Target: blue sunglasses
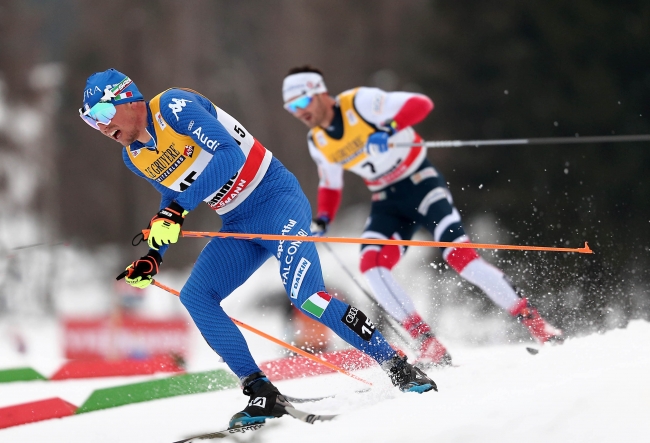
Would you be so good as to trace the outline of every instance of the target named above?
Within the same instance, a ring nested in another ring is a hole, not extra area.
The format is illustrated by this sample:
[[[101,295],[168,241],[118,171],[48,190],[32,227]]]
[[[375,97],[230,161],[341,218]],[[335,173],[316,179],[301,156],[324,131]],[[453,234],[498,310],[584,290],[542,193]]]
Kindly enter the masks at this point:
[[[291,101],[284,104],[285,109],[292,113],[296,113],[298,109],[304,109],[313,101],[313,96],[305,95],[297,98]]]

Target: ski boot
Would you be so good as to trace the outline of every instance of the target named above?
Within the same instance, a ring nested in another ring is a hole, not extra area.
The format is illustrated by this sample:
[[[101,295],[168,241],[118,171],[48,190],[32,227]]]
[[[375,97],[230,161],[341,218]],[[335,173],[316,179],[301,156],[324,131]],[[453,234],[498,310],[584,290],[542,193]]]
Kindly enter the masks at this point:
[[[391,382],[403,392],[414,392],[421,393],[429,391],[433,389],[437,391],[437,387],[434,381],[429,378],[423,371],[407,362],[406,356],[395,355],[394,357],[381,364],[382,369],[387,373],[391,380]]]
[[[452,366],[452,360],[450,355],[442,343],[441,344],[431,332],[423,334],[418,358],[414,362],[414,364],[420,367],[441,367]]]
[[[542,344],[547,343],[562,343],[564,339],[562,335],[562,331],[552,326],[543,319],[536,308],[531,305],[526,298],[522,298],[510,311],[511,315],[515,316],[517,320],[527,328],[532,336]]]
[[[263,423],[268,419],[277,418],[287,414],[286,407],[293,407],[273,384],[268,379],[263,372],[257,372],[246,377],[242,381],[244,395],[248,395],[250,399],[245,409],[232,416],[229,423],[229,428],[244,426],[257,423]]]

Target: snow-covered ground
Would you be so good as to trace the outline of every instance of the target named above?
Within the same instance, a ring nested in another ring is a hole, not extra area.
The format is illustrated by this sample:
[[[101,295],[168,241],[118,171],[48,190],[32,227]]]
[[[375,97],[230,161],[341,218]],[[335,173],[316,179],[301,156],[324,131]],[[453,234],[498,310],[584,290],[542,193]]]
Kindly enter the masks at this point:
[[[436,259],[424,248],[413,248],[396,269],[396,274],[412,295],[420,312],[430,320],[452,353],[456,367],[430,371],[440,391],[406,395],[394,389],[383,372],[377,367],[357,372],[359,376],[374,383],[371,392],[355,394],[366,385],[340,374],[277,382],[281,391],[296,398],[338,394],[335,398],[296,406],[314,413],[343,413],[334,421],[310,425],[288,418],[272,421],[264,430],[238,437],[239,441],[272,442],[467,442],[644,442],[650,440],[650,324],[640,321],[600,335],[572,338],[562,346],[543,348],[537,356],[527,354],[524,330],[504,313],[479,313],[480,308],[459,293],[457,278],[429,264]],[[0,430],[0,442],[40,443],[171,442],[198,433],[225,428],[231,415],[244,407],[247,399],[236,389],[153,401]],[[49,377],[63,362],[59,323],[50,317],[16,316],[0,318],[0,369],[29,366]],[[222,304],[229,315],[289,342],[293,332],[284,315],[288,301],[279,282],[277,264],[271,260]],[[55,310],[61,315],[100,314],[109,306],[110,281],[118,264],[97,261],[72,250],[60,256],[86,272],[60,275],[55,290]],[[78,406],[85,401],[94,389],[137,382],[152,377],[123,377],[52,382],[24,382],[0,384],[0,407],[57,396]],[[370,310],[368,300],[341,270],[334,256],[321,248],[324,276],[330,291],[360,307]],[[147,316],[187,315],[177,299],[157,288],[148,288],[142,310]],[[187,369],[192,372],[226,368],[194,329]],[[283,356],[284,350],[248,332],[244,333],[258,362]],[[336,254],[355,275],[358,248],[353,245],[335,245]],[[179,290],[188,273],[162,269],[160,281]],[[350,232],[332,232],[334,236],[350,236],[359,231],[364,216],[352,213],[346,225]],[[331,339],[333,348],[346,346],[339,339]],[[19,342],[25,345],[22,353],[17,351]]]
[[[358,375],[375,384],[369,393],[354,394],[365,385],[343,375],[336,374],[276,383],[287,395],[307,397],[338,393],[338,397],[299,406],[315,413],[343,413],[334,421],[310,425],[288,418],[279,419],[261,431],[240,437],[240,441],[271,442],[455,442],[644,442],[650,434],[650,383],[646,380],[650,370],[650,324],[636,320],[625,329],[569,340],[562,346],[543,348],[537,356],[529,355],[522,344],[481,347],[456,346],[452,350],[457,367],[430,371],[440,390],[423,394],[403,394],[393,388],[379,368],[358,371]],[[28,443],[55,442],[77,443],[150,442],[171,442],[194,433],[220,429],[226,426],[230,416],[245,405],[246,399],[238,389],[159,400],[0,430],[0,441]],[[136,381],[142,378],[114,378],[80,381],[15,383],[0,385],[0,406],[56,396],[79,405],[93,389]],[[249,337],[253,350],[269,347],[260,338]],[[41,325],[40,332],[47,335],[48,325]],[[223,367],[223,363],[213,363],[212,368]],[[43,343],[51,339],[43,335]]]

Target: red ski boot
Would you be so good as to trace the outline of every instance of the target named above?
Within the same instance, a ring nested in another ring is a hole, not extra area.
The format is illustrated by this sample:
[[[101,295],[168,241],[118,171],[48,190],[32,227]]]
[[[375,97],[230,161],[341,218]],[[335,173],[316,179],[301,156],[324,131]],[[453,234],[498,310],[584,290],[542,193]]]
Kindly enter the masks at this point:
[[[451,366],[451,357],[444,346],[436,338],[431,330],[430,326],[424,321],[418,313],[413,313],[403,322],[402,326],[408,331],[412,338],[419,340],[421,344],[419,354],[413,364],[423,367],[430,366]]]
[[[531,306],[526,298],[522,298],[510,311],[511,315],[515,316],[519,322],[526,326],[532,336],[542,344],[548,342],[562,343],[564,339],[562,335],[562,331],[552,326],[542,318],[535,307]]]
[[[430,333],[425,333],[422,340],[419,354],[414,363],[415,365],[423,367],[434,366],[443,367],[452,365],[452,360],[450,355],[442,343],[440,343],[434,335]]]

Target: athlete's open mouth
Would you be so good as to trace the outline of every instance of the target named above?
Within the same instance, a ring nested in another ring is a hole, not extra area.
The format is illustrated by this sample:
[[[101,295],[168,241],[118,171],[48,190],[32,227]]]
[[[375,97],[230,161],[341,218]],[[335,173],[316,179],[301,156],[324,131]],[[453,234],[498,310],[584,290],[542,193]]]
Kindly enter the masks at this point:
[[[114,140],[118,140],[120,135],[121,135],[121,131],[119,129],[115,129],[110,135]]]

